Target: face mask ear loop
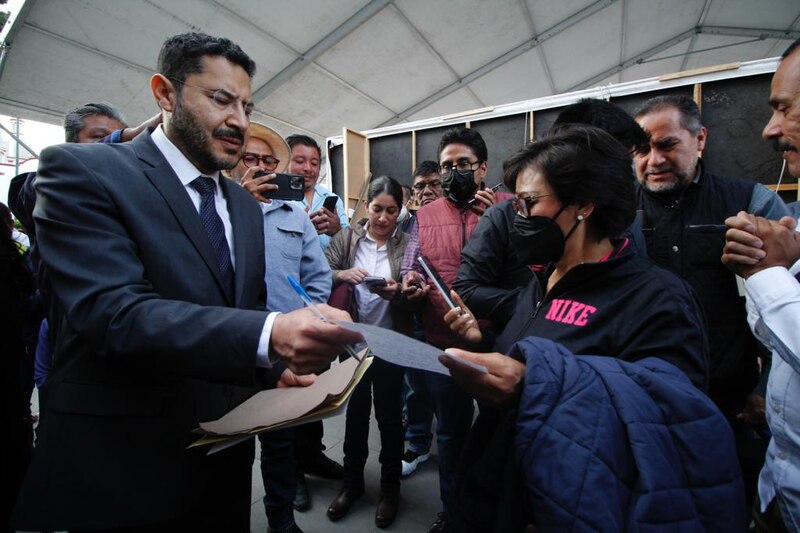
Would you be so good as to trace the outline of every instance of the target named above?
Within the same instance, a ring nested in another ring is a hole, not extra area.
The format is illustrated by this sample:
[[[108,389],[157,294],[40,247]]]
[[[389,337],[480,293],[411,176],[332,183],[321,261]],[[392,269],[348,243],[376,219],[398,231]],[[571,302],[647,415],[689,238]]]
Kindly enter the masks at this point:
[[[574,232],[577,228],[580,223],[584,220],[585,216],[585,215],[582,214],[577,216],[576,220],[572,227],[565,237],[564,240],[565,243]],[[555,216],[557,217],[564,208],[562,206],[562,210]],[[553,220],[555,223],[555,218]]]

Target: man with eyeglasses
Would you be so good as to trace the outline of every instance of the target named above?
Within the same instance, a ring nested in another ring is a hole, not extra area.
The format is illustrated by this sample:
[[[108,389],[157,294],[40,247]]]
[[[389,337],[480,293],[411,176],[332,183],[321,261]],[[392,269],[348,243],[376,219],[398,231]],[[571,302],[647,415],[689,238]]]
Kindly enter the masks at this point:
[[[265,311],[263,220],[258,204],[240,186],[219,177],[221,170],[235,167],[247,143],[254,62],[232,41],[199,33],[185,33],[166,39],[149,85],[164,123],[124,144],[61,144],[42,151],[37,181],[36,221],[42,262],[54,293],[65,309],[47,385],[41,391],[42,412],[35,454],[18,497],[11,527],[23,530],[173,531],[182,530],[249,532],[254,445],[253,438],[210,455],[206,447],[190,448],[198,421],[215,420],[261,389],[280,360],[296,374],[311,374],[326,365],[348,345],[361,339],[333,322],[349,315],[321,304],[317,307],[331,322],[319,320],[308,308],[282,314]],[[213,96],[221,89],[233,97],[227,103]]]
[[[416,222],[416,212],[424,205],[426,205],[442,196],[442,184],[439,172],[439,165],[434,161],[424,161],[418,165],[413,174],[410,199],[406,204],[409,215],[398,226],[403,231],[408,233]]]
[[[231,177],[240,183],[259,200],[263,217],[265,241],[265,280],[268,288],[267,307],[275,311],[288,312],[300,308],[304,305],[289,284],[287,274],[298,280],[315,303],[327,303],[332,283],[331,270],[319,244],[317,232],[307,214],[297,202],[265,198],[262,194],[276,186],[270,184],[275,172],[283,172],[288,165],[290,154],[289,146],[277,132],[266,126],[251,121],[249,128],[250,136],[242,159],[231,172]],[[297,472],[295,457],[295,427],[259,434],[261,453],[260,467],[265,489],[264,503],[270,531],[295,532],[301,531],[295,522],[293,510],[299,483],[306,484],[301,480],[302,472]],[[258,172],[271,173],[254,179]],[[288,374],[284,380],[295,379]],[[268,253],[279,249],[282,253]],[[304,511],[307,506],[298,508]]]
[[[476,130],[458,127],[446,131],[439,144],[439,164],[444,196],[427,204],[416,213],[417,223],[411,230],[401,269],[403,277],[403,291],[410,301],[424,302],[426,342],[441,348],[465,346],[463,339],[451,331],[442,319],[448,308],[441,296],[427,284],[418,261],[420,254],[425,255],[449,286],[455,280],[462,250],[474,231],[480,217],[498,199],[493,190],[482,188],[488,165],[488,153],[484,140]],[[421,372],[417,387],[412,382],[412,390],[419,390],[428,395],[437,418],[437,441],[439,450],[440,492],[443,509],[429,531],[440,531],[444,528],[456,466],[472,421],[473,407],[472,399],[456,385],[450,377],[430,372]],[[511,197],[501,193],[500,198]]]

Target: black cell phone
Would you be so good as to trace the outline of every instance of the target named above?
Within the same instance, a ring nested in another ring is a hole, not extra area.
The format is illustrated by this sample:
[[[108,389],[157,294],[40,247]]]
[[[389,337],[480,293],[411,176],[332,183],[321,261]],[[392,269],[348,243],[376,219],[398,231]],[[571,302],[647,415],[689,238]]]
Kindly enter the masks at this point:
[[[449,289],[447,285],[429,261],[425,256],[420,255],[417,260],[427,274],[430,280],[434,285],[444,300],[451,309],[457,307],[452,300],[449,293]]]
[[[377,276],[368,276],[364,278],[363,282],[367,285],[371,287],[379,287],[387,285],[387,281],[385,278]]]
[[[497,191],[504,184],[501,182],[491,187],[490,190],[495,191]],[[474,197],[468,201],[466,205],[472,205],[478,200]],[[485,190],[485,186],[482,181],[480,190]]]
[[[336,207],[338,198],[335,196],[327,196],[324,200],[323,207],[328,210],[337,215]]]
[[[303,176],[292,174],[277,173],[276,176],[270,183],[278,185],[278,189],[266,191],[263,195],[266,198],[284,200],[302,200],[304,196],[304,180]],[[255,178],[271,174],[271,172],[259,172],[254,175]]]

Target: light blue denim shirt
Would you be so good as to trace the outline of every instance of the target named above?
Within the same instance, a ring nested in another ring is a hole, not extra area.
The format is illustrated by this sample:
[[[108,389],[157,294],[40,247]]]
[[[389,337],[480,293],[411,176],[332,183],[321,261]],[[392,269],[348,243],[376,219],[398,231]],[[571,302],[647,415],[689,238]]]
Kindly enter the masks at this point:
[[[304,288],[315,303],[326,303],[331,291],[332,277],[330,267],[320,246],[317,233],[306,212],[294,202],[286,202],[274,199],[270,204],[261,203],[264,223],[265,247],[265,279],[267,286],[267,310],[287,312],[303,307],[303,302],[288,282],[287,275],[293,276]]]
[[[776,496],[787,531],[800,531],[800,319],[800,284],[794,276],[800,269],[800,262],[788,270],[782,267],[767,268],[749,277],[745,284],[747,295],[748,319],[755,335],[772,351],[772,366],[769,377],[766,399],[766,416],[772,435],[767,452],[766,460],[760,475],[758,489],[762,513]]]
[[[348,218],[344,209],[344,205],[342,199],[319,184],[315,184],[314,193],[311,206],[306,213],[311,213],[323,207],[324,199],[329,196],[337,196],[337,201],[336,207],[342,229],[349,227]],[[330,243],[331,236],[324,234],[319,234],[319,242],[324,253]],[[304,197],[301,201],[291,202],[301,206],[304,211],[308,204]]]

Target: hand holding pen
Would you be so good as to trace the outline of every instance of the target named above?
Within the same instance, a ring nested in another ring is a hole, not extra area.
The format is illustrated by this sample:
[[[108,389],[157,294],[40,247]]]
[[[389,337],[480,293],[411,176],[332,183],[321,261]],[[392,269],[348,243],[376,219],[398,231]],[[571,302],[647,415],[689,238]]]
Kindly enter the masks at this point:
[[[289,274],[287,278],[290,284],[309,310],[319,319],[326,323],[336,326],[334,320],[341,320],[352,321],[351,317],[344,311],[322,304],[315,304],[302,286]],[[352,345],[363,340],[358,333],[353,332],[337,326],[341,330],[351,334],[347,337],[349,338],[355,335],[355,340],[349,340],[340,351],[346,351],[350,355],[360,362],[362,358],[358,354]],[[343,314],[346,318],[335,317],[332,315],[326,316],[323,313],[323,306],[325,310],[334,311],[338,316]]]
[[[276,315],[272,328],[272,334],[270,338],[270,352],[277,354],[295,374],[305,374],[319,372],[326,368],[333,359],[346,350],[348,345],[363,341],[361,334],[342,327],[334,322],[339,321],[352,321],[348,313],[323,304],[315,306],[316,312],[310,308],[300,309],[287,313]]]

